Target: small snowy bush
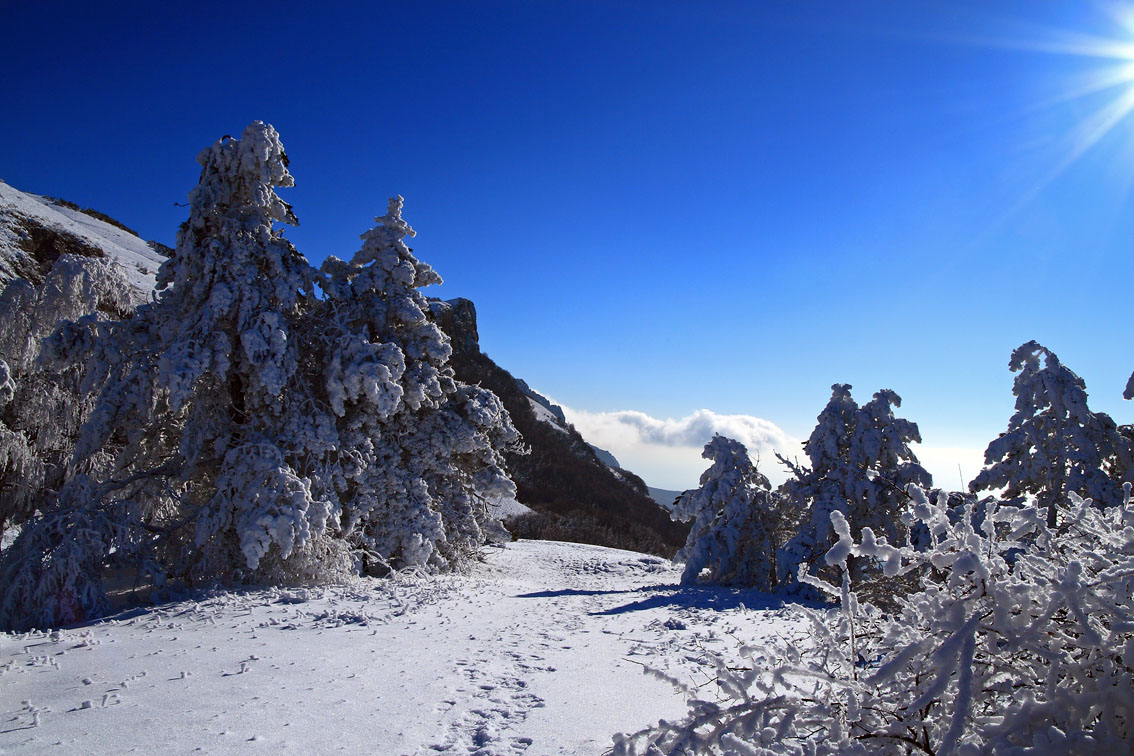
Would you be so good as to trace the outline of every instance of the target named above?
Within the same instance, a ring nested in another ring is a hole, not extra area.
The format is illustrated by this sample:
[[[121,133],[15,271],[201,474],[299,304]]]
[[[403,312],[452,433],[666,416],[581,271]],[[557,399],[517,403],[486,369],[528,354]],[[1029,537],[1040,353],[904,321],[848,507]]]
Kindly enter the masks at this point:
[[[704,698],[703,689],[686,688],[691,708],[683,719],[615,738],[614,754],[709,754],[745,756],[852,754],[1010,754],[1022,756],[1131,753],[1134,731],[1134,516],[1128,484],[1123,505],[1102,510],[1071,493],[1060,533],[1054,534],[1037,508],[990,505],[980,529],[973,526],[973,503],[961,517],[950,516],[944,496],[931,503],[918,487],[910,487],[914,508],[906,522],[921,521],[930,530],[932,545],[926,552],[892,545],[866,527],[857,541],[841,512],[830,515],[837,541],[824,560],[839,569],[843,583],[837,588],[805,573],[801,578],[840,599],[841,609],[831,613],[808,610],[813,636],[802,645],[786,641],[740,649],[742,661],[720,659],[717,670],[718,699]],[[898,599],[899,611],[889,615],[858,599],[846,564],[850,556],[877,562],[888,577],[923,570],[921,591]]]
[[[710,582],[748,586],[768,591],[774,587],[776,570],[773,532],[776,522],[776,498],[766,477],[758,472],[743,443],[718,435],[705,445],[702,456],[714,463],[701,475],[699,488],[685,492],[675,504],[672,516],[677,521],[694,521],[685,545],[674,560],[686,562],[681,584],[694,584],[703,570],[708,570],[707,578]]]

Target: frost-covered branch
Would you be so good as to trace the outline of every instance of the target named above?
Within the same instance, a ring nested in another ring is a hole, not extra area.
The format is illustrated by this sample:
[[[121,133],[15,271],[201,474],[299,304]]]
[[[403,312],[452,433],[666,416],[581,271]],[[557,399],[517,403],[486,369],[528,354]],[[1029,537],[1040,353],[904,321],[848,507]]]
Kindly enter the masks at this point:
[[[1106,754],[1126,752],[1134,735],[1134,666],[1134,510],[1127,485],[1123,505],[1102,510],[1072,493],[1065,507],[1069,515],[1058,537],[1026,509],[992,504],[977,526],[973,504],[958,518],[943,493],[932,502],[917,486],[909,488],[916,520],[932,532],[932,548],[922,550],[893,545],[867,529],[856,541],[844,517],[835,512],[831,523],[839,538],[826,557],[844,577],[840,611],[823,614],[812,611],[813,643],[804,649],[782,640],[741,650],[747,670],[721,658],[717,668],[719,702],[693,695],[685,718],[615,738],[615,754],[744,754],[775,755],[1008,753],[1035,756],[1058,753]],[[858,600],[849,577],[849,558],[878,560],[887,576],[923,566],[920,590],[899,599],[897,611],[888,614]]]

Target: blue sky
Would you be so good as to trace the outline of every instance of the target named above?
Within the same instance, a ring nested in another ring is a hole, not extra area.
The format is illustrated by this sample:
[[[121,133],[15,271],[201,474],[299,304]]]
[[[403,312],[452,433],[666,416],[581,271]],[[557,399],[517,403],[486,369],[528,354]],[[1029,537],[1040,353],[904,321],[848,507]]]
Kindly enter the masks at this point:
[[[0,8],[8,36],[0,84],[6,103],[0,125],[0,178],[25,191],[56,195],[108,212],[150,237],[172,244],[201,147],[257,118],[274,124],[283,137],[298,186],[285,192],[303,224],[287,234],[308,257],[348,256],[392,193],[406,196],[405,217],[420,233],[413,248],[447,279],[433,294],[476,301],[484,350],[506,368],[572,409],[580,427],[621,445],[622,461],[655,485],[691,486],[702,463],[687,432],[644,438],[603,432],[632,410],[678,427],[698,410],[766,419],[793,441],[807,436],[835,381],[851,383],[860,402],[883,386],[898,391],[940,470],[975,466],[973,455],[1005,428],[1013,403],[1007,360],[1013,347],[1036,338],[1086,379],[1093,406],[1127,423],[1134,413],[1120,395],[1134,364],[1129,311],[1134,213],[1134,117],[1126,116],[1134,73],[1134,12],[1116,3],[954,0],[947,2],[523,2],[344,4],[76,4],[15,1]]]

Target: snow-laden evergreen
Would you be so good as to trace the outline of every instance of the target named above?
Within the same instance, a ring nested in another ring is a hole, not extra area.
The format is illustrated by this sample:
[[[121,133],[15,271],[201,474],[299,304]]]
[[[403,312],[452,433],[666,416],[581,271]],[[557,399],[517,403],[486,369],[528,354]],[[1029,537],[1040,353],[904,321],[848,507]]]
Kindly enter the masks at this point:
[[[41,340],[51,334],[59,321],[88,317],[94,320],[127,316],[140,297],[137,289],[130,285],[121,266],[112,260],[61,255],[38,286],[20,278],[9,282],[0,293],[0,536],[8,526],[19,525],[40,508],[48,504],[63,481],[66,462],[72,452],[79,429],[90,410],[91,400],[81,392],[82,366],[71,362],[52,366],[40,362]]]
[[[403,198],[391,198],[386,215],[377,218],[378,225],[364,234],[362,249],[347,263],[332,257],[323,265],[325,300],[315,316],[329,349],[325,385],[340,449],[322,476],[329,485],[328,494],[342,513],[346,537],[366,554],[368,571],[385,572],[392,568],[425,567],[432,569],[462,566],[489,536],[501,536],[500,524],[489,515],[489,504],[515,498],[515,487],[504,471],[503,450],[515,448],[520,438],[498,398],[486,389],[456,383],[448,361],[452,352],[448,338],[428,316],[428,303],[418,288],[442,282],[432,267],[417,260],[403,239],[416,235],[402,217]]]
[[[1116,506],[1123,501],[1122,483],[1133,475],[1131,443],[1120,434],[1115,423],[1107,414],[1092,412],[1088,406],[1084,381],[1062,363],[1052,351],[1031,340],[1014,350],[1008,367],[1017,374],[1014,380],[1015,412],[1009,421],[1007,431],[988,445],[985,455],[985,467],[969,485],[972,491],[1003,489],[1003,499],[1018,504],[1030,496],[1046,514],[1048,527],[1056,528],[1059,507],[1068,505],[1070,492],[1092,499],[1097,506]]]
[[[713,583],[748,586],[768,591],[774,587],[776,577],[773,529],[776,519],[776,495],[771,491],[768,479],[756,469],[743,443],[716,434],[706,445],[701,455],[713,463],[700,477],[700,487],[686,492],[676,501],[672,515],[675,520],[693,522],[684,548],[674,558],[685,563],[681,584],[688,585],[696,583],[703,570],[707,570],[706,578]]]
[[[25,529],[3,566],[9,576],[0,610],[5,625],[49,622],[51,601],[43,594],[64,595],[56,604],[77,603],[87,612],[101,612],[101,570],[109,563],[144,569],[159,587],[170,577],[192,582],[345,575],[346,553],[321,540],[332,512],[329,503],[313,498],[303,465],[320,441],[309,420],[311,406],[307,382],[297,379],[300,342],[291,326],[314,291],[310,266],[273,225],[295,219],[274,188],[292,185],[283,148],[273,128],[257,122],[248,126],[241,139],[224,138],[200,153],[201,179],[190,195],[190,218],[179,231],[176,252],[159,270],[157,300],[139,308],[132,319],[107,323],[81,322],[60,328],[48,343],[48,350],[59,362],[86,356],[89,384],[99,392],[96,406],[82,429],[72,462],[76,472],[59,496],[73,507],[51,512]],[[116,451],[111,475],[90,469],[89,459],[109,446]],[[71,536],[89,519],[99,536],[81,549]],[[45,540],[48,530],[61,535]],[[59,548],[44,547],[59,539]]]
[[[740,648],[740,659],[720,657],[713,693],[683,685],[691,706],[685,718],[616,738],[615,755],[819,756],[841,754],[1010,754],[1024,756],[1129,754],[1134,737],[1134,624],[1134,508],[1128,496],[1122,505],[1101,510],[1071,493],[1060,533],[1050,530],[1037,508],[992,505],[981,527],[974,527],[971,504],[959,518],[949,511],[944,493],[933,503],[914,485],[912,517],[930,530],[933,545],[925,551],[895,546],[866,527],[856,539],[841,511],[830,514],[838,540],[824,558],[841,576],[841,588],[807,575],[806,580],[841,601],[838,616],[809,610],[813,628],[806,643],[789,640]],[[898,611],[884,614],[857,596],[847,563],[850,558],[878,561],[888,578],[920,573],[922,590],[897,599]]]
[[[498,400],[487,391],[456,383],[448,366],[449,342],[425,316],[424,301],[414,287],[441,280],[411,257],[401,238],[409,233],[396,202],[351,264],[336,263],[327,275],[313,269],[275,226],[297,221],[275,189],[294,185],[282,143],[273,127],[254,121],[238,139],[226,137],[200,152],[201,180],[190,194],[190,217],[178,233],[177,251],[158,271],[159,294],[127,320],[105,321],[90,317],[62,325],[46,343],[46,354],[58,363],[85,360],[85,387],[97,392],[97,403],[82,428],[59,503],[27,526],[0,565],[0,626],[42,625],[104,610],[102,574],[110,567],[123,567],[159,588],[170,583],[327,581],[353,574],[364,560],[386,566],[457,567],[472,555],[492,528],[485,501],[514,493],[499,456],[517,436]],[[114,458],[110,467],[94,463],[101,455]],[[325,299],[316,298],[316,285],[326,285]]]
[[[906,530],[900,517],[908,499],[904,491],[909,483],[929,488],[930,476],[918,462],[909,444],[921,441],[917,424],[894,415],[893,408],[901,405],[901,398],[892,390],[881,390],[866,404],[860,407],[851,396],[849,384],[834,384],[832,388],[832,397],[818,417],[818,423],[805,445],[811,468],[802,467],[780,455],[780,460],[790,468],[794,476],[783,485],[784,493],[804,512],[802,525],[778,556],[779,581],[792,581],[802,566],[817,565],[838,538],[831,525],[833,512],[845,517],[856,537],[866,526],[896,542],[901,541]],[[855,577],[866,565],[861,563],[854,566]]]

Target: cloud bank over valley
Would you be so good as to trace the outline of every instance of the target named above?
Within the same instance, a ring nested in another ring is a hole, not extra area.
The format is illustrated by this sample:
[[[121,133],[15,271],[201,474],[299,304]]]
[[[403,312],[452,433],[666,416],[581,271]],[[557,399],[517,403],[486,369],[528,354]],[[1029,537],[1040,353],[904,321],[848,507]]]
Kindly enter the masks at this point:
[[[701,474],[710,464],[700,456],[704,446],[716,432],[744,443],[760,470],[776,485],[787,479],[787,469],[775,458],[777,452],[806,466],[807,462],[801,444],[805,437],[796,437],[770,420],[750,415],[720,414],[707,409],[700,409],[684,417],[660,419],[636,410],[597,412],[578,409],[556,402],[563,410],[566,418],[589,443],[611,452],[625,468],[639,475],[651,486],[673,490],[682,490],[696,486]],[[983,448],[942,447],[913,444],[913,450],[920,462],[932,475],[935,485],[951,490],[960,490],[979,472],[983,459]]]
[[[625,468],[637,474],[653,486],[678,490],[696,486],[699,476],[710,464],[700,456],[703,446],[717,433],[738,440],[746,446],[751,456],[759,461],[761,470],[778,484],[787,476],[775,457],[775,452],[794,457],[801,455],[800,441],[769,420],[749,415],[724,415],[703,408],[680,419],[660,419],[636,410],[601,412],[579,410],[560,404],[567,419],[587,441],[614,454]]]

